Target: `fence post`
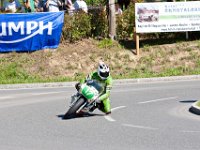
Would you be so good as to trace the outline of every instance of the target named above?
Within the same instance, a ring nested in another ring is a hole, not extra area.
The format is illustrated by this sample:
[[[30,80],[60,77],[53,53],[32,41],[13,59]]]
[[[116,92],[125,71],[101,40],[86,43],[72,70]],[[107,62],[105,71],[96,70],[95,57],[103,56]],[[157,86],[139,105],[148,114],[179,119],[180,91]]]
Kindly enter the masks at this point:
[[[114,40],[114,38],[116,35],[116,23],[115,8],[115,0],[109,0],[109,35],[112,40]]]
[[[136,55],[138,55],[138,57],[140,53],[139,46],[139,34],[136,33],[136,28],[134,26],[134,39],[136,46]]]
[[[139,55],[140,53],[139,46],[139,34],[136,33],[136,55],[140,56]]]

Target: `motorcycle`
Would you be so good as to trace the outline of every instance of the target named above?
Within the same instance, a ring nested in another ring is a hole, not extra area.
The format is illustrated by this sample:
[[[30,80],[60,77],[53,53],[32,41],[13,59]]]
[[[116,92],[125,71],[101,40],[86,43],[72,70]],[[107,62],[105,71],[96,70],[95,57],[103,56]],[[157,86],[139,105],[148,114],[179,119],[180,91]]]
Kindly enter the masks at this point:
[[[84,113],[88,113],[93,111],[97,108],[97,104],[96,99],[102,94],[103,90],[103,89],[102,85],[97,82],[98,81],[93,80],[89,79],[91,80],[86,80],[86,82],[82,84],[79,85],[79,88],[77,88],[77,93],[71,97],[71,102],[68,110],[63,117],[63,119],[68,119],[73,118],[77,116],[81,113],[84,112]]]

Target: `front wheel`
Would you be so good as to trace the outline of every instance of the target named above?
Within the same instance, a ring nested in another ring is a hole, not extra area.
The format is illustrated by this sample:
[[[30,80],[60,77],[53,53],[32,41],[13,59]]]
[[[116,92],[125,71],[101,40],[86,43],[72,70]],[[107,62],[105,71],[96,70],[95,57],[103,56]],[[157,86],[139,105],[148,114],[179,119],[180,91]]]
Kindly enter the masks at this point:
[[[84,98],[81,97],[73,106],[69,108],[69,109],[63,117],[63,119],[68,119],[72,118],[76,116],[76,112],[85,102]]]

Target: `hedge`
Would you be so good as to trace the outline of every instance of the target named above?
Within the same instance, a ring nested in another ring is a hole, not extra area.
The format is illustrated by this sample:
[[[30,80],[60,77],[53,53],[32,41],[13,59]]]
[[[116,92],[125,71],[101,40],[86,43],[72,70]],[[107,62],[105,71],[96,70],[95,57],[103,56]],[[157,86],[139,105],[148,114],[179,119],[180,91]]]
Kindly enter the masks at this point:
[[[62,40],[63,41],[67,40],[68,41],[73,42],[80,39],[92,37],[93,38],[107,38],[109,34],[108,27],[108,17],[106,11],[104,7],[98,7],[95,9],[90,9],[88,13],[87,14],[83,12],[79,12],[73,13],[75,14],[71,16],[66,13],[65,16],[63,29]],[[133,28],[135,24],[134,4],[131,3],[128,8],[128,9],[124,11],[122,15],[117,16],[116,23],[117,27],[116,28],[116,33],[117,39],[131,38],[133,35]]]

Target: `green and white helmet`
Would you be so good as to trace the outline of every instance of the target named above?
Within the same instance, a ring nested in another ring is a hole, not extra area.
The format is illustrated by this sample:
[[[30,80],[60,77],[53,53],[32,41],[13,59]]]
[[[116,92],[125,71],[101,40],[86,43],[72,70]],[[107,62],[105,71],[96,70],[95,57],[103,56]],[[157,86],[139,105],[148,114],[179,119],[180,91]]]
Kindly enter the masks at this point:
[[[110,74],[109,67],[102,61],[100,61],[98,66],[98,70],[97,71],[99,76],[102,80],[106,80],[109,76]]]

